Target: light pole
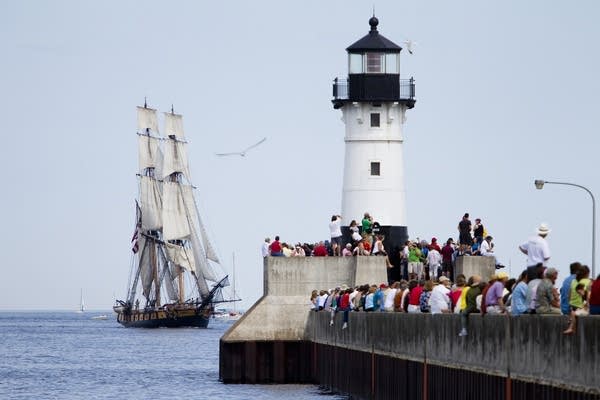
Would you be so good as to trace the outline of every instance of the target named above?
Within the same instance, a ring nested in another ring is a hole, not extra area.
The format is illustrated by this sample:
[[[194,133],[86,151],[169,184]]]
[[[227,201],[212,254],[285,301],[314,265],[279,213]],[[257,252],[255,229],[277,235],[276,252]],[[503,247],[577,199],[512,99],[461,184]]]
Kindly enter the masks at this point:
[[[595,234],[595,224],[596,218],[595,203],[595,199],[591,191],[585,187],[580,185],[571,183],[563,182],[556,182],[541,180],[535,180],[534,182],[536,189],[541,190],[544,186],[544,184],[552,184],[565,185],[577,187],[582,189],[586,191],[590,196],[592,200],[592,259],[591,278],[595,279],[596,276],[595,271],[595,241],[596,243]]]

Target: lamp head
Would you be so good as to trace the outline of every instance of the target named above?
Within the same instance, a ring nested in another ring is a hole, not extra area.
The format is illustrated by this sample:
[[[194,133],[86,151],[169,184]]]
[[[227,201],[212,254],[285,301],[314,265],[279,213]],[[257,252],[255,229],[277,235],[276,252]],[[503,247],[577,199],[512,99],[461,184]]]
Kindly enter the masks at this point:
[[[534,182],[536,189],[541,190],[543,187],[545,183],[545,181],[543,180],[535,180]]]

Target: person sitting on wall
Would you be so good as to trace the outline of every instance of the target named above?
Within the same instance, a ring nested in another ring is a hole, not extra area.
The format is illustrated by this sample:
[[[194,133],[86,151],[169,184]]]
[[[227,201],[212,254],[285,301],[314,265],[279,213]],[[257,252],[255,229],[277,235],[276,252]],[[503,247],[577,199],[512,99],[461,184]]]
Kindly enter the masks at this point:
[[[537,285],[537,294],[536,299],[537,301],[536,314],[561,314],[560,307],[559,294],[554,285],[558,275],[558,271],[554,268],[546,268],[544,275],[544,279]]]
[[[352,247],[353,246],[349,243],[348,242],[342,251],[342,256],[346,257],[347,256],[352,256],[353,254]]]
[[[502,271],[497,274],[496,278],[485,294],[485,303],[486,313],[491,314],[503,314],[507,312],[506,307],[503,299],[505,284],[509,277],[507,273]]]
[[[512,293],[511,304],[511,315],[520,315],[526,313],[528,310],[528,306],[526,301],[527,295],[527,287],[528,279],[526,269],[521,274],[518,281],[515,285]]]
[[[383,241],[383,236],[381,235],[377,235],[376,238],[375,245],[374,243],[372,254],[375,255],[383,256],[387,256],[387,253],[384,248]]]
[[[282,247],[279,240],[280,240],[279,236],[275,236],[275,240],[269,245],[270,256],[283,256],[282,249]]]
[[[315,244],[313,251],[313,256],[318,257],[323,257],[328,256],[328,252],[324,242],[320,241],[319,243]]]
[[[466,293],[465,298],[466,302],[466,306],[461,312],[461,331],[459,332],[459,336],[468,336],[468,318],[469,314],[476,313],[479,311],[477,307],[477,298],[482,292],[482,287],[483,285],[481,276],[475,275],[471,277],[472,283]]]
[[[497,261],[496,255],[494,251],[494,243],[492,243],[493,237],[488,235],[485,238],[481,244],[480,248],[480,252],[481,256],[489,257],[493,257],[496,268],[497,269],[504,268],[504,265],[503,265]]]

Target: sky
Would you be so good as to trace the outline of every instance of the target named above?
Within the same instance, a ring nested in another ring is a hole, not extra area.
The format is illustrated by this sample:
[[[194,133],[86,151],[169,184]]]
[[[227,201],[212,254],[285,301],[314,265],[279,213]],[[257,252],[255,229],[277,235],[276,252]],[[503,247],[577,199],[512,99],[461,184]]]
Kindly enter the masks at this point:
[[[576,260],[591,266],[592,203],[588,194],[575,187],[551,185],[536,191],[533,179],[577,183],[600,195],[597,114],[600,107],[600,55],[596,50],[600,32],[600,3],[592,0],[573,2],[550,0],[483,2],[473,0],[401,2],[397,1],[218,1],[1,1],[0,5],[0,115],[2,119],[0,159],[4,188],[0,199],[3,221],[0,239],[4,262],[0,263],[0,309],[77,309],[81,290],[90,309],[109,309],[117,298],[125,297],[130,266],[137,164],[136,108],[146,96],[151,107],[183,113],[193,182],[198,188],[197,202],[227,272],[231,273],[234,253],[237,291],[247,309],[263,294],[261,244],[265,238],[279,235],[286,242],[327,240],[330,215],[340,212],[344,155],[344,124],[331,103],[332,79],[347,77],[347,47],[367,33],[374,5],[380,34],[399,44],[408,39],[416,42],[413,55],[401,52],[401,78],[415,78],[417,103],[404,124],[408,231],[412,239],[457,237],[456,225],[465,212],[481,219],[494,240],[498,256],[514,277],[525,265],[525,257],[517,249],[542,221],[550,224],[551,265],[559,269],[559,281],[568,274],[568,264]],[[264,137],[268,140],[243,158],[217,157],[215,153],[240,150]],[[368,210],[377,220],[377,210]]]

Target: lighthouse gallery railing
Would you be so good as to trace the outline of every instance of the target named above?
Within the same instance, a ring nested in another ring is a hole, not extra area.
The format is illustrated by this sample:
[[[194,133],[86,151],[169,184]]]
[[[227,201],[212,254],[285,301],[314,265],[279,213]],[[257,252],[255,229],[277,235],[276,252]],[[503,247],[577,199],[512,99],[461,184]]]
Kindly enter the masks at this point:
[[[349,90],[348,79],[335,78],[333,84],[333,96],[334,100],[349,100]],[[399,99],[404,100],[415,100],[415,83],[413,78],[409,79],[400,79],[399,92]]]

